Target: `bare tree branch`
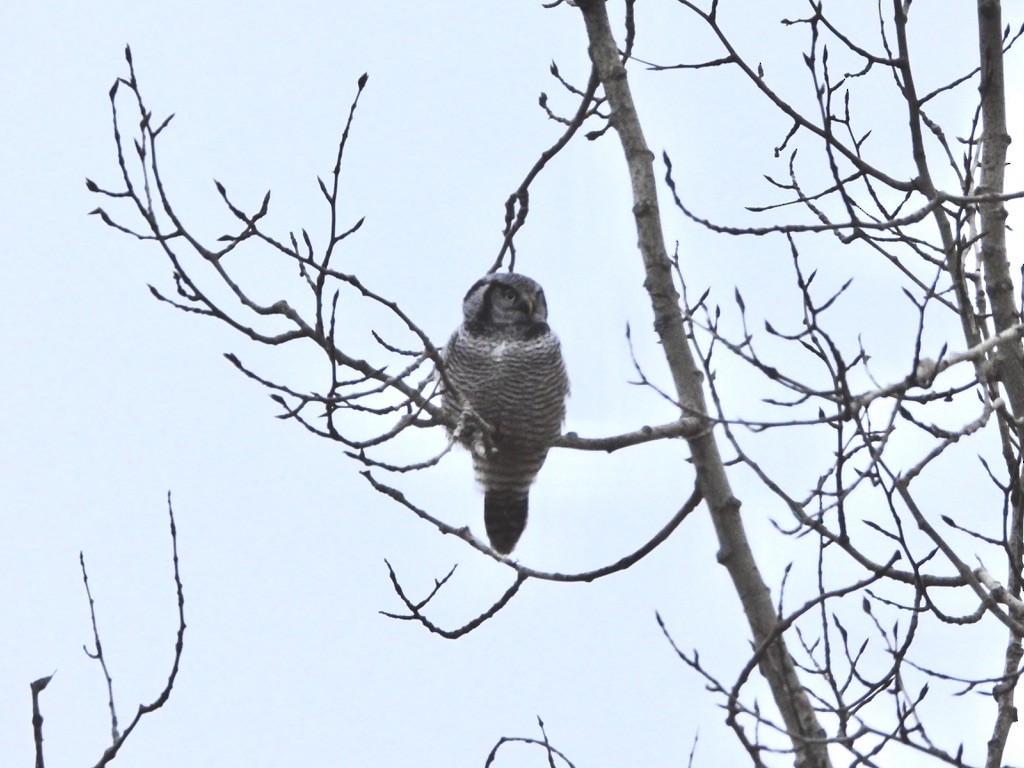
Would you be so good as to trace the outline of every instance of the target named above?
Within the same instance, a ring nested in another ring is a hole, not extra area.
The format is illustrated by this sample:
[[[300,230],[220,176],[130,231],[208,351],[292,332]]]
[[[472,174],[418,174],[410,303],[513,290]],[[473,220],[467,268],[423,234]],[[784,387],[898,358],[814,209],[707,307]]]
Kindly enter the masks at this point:
[[[87,595],[93,632],[94,644],[95,651],[90,652],[87,647],[83,646],[84,651],[88,657],[98,661],[102,669],[107,687],[111,726],[111,742],[116,742],[119,736],[118,723],[114,698],[112,679],[109,672],[103,650],[95,614],[95,603],[90,590],[84,557],[84,553],[80,552],[80,564],[82,575],[82,579]]]
[[[171,540],[173,573],[177,597],[178,626],[172,663],[164,686],[157,696],[150,703],[140,705],[134,717],[119,735],[115,735],[110,746],[106,749],[94,768],[102,768],[111,762],[117,755],[127,739],[145,716],[158,710],[166,704],[170,696],[177,677],[184,648],[185,619],[184,614],[184,592],[180,576],[177,543],[177,533],[170,493],[168,493],[168,513],[170,524],[170,536]],[[99,640],[97,636],[97,649],[99,649]],[[113,712],[113,702],[111,708]]]
[[[574,764],[570,761],[566,755],[550,744],[543,721],[538,715],[538,722],[542,736],[540,740],[527,737],[501,737],[489,753],[485,763],[485,768],[489,768],[493,765],[499,751],[504,745],[515,743],[521,743],[540,747],[545,751],[549,768],[556,768],[555,756],[559,758],[567,768],[575,768]]]
[[[44,768],[43,745],[43,718],[39,704],[39,697],[54,676],[50,675],[33,681],[30,685],[32,697],[33,715],[32,719],[33,731],[33,739],[35,750],[35,768]]]

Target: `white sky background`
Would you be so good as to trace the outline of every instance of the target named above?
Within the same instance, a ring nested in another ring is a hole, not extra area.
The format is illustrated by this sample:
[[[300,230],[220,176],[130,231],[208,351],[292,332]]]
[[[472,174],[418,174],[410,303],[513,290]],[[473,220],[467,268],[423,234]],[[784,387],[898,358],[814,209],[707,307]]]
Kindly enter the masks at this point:
[[[574,9],[543,10],[538,3],[89,3],[9,4],[0,14],[3,275],[0,323],[5,330],[0,403],[0,764],[32,762],[29,681],[57,670],[42,698],[48,766],[94,764],[109,740],[102,671],[81,652],[93,642],[77,555],[84,550],[122,723],[161,689],[171,660],[176,618],[164,495],[173,491],[188,625],[182,669],[169,704],[144,721],[118,758],[118,765],[480,765],[500,735],[537,736],[536,716],[577,766],[682,765],[699,730],[696,765],[742,764],[744,758],[698,678],[675,658],[653,620],[659,609],[679,642],[728,678],[745,658],[748,633],[702,510],[656,553],[629,571],[586,586],[529,583],[501,614],[464,639],[450,642],[376,613],[400,608],[387,579],[386,556],[414,597],[460,563],[433,615],[454,627],[479,613],[510,583],[504,570],[374,493],[339,448],[275,418],[275,405],[222,358],[223,351],[299,379],[320,375],[319,359],[254,350],[215,323],[173,311],[150,298],[147,282],[167,288],[169,272],[156,248],[116,234],[85,214],[100,202],[85,191],[84,177],[117,186],[107,89],[125,70],[123,46],[130,42],[145,96],[158,117],[177,113],[162,140],[162,167],[183,216],[214,236],[234,224],[218,203],[213,177],[250,207],[273,189],[269,230],[324,232],[326,211],[315,177],[328,175],[358,75],[371,74],[352,132],[342,183],[347,217],[367,223],[341,250],[338,265],[397,299],[439,344],[459,322],[463,292],[490,265],[500,244],[504,200],[559,131],[535,104],[541,90],[563,115],[576,108],[546,72],[551,59],[581,88],[589,71],[582,22]],[[567,427],[595,437],[673,418],[666,404],[624,383],[633,378],[622,330],[630,322],[651,375],[667,380],[653,343],[620,151],[611,134],[595,144],[577,142],[533,185],[529,222],[518,238],[519,270],[542,281],[574,382]],[[614,455],[553,453],[532,496],[530,524],[516,555],[538,569],[581,570],[608,563],[645,541],[687,497],[692,486],[681,446],[660,445]],[[687,200],[700,212],[727,223],[752,221],[741,206],[773,199],[760,175],[784,170],[770,155],[787,128],[739,79],[723,73],[650,75],[632,68],[640,112],[652,148],[670,150]],[[695,287],[726,305],[738,284],[754,318],[779,316],[792,292],[787,246],[781,239],[733,240],[708,235],[674,213],[663,194],[667,238],[678,238]],[[751,15],[762,3],[723,2],[722,17],[787,92],[809,99],[801,56],[806,34]],[[638,2],[638,55],[669,63],[720,55],[694,21],[670,3]],[[464,454],[431,473],[401,481],[413,500],[455,523],[481,530],[482,501]],[[977,56],[972,4],[923,26],[930,9],[916,6],[922,79],[958,72]],[[757,554],[773,589],[792,554],[765,522],[784,513],[751,484],[738,484]],[[893,282],[890,267],[866,262],[845,271],[858,274],[850,331],[881,334],[898,307],[876,293]],[[906,374],[907,346],[881,347],[875,374],[887,381]],[[862,108],[863,122],[890,117],[892,101]],[[902,158],[903,136],[880,133],[874,139]],[[542,765],[511,747],[500,765]],[[995,674],[1002,634],[980,660]],[[950,506],[970,501],[972,490],[952,488]],[[977,744],[988,737],[987,711],[980,710]],[[807,250],[837,248],[823,238]]]

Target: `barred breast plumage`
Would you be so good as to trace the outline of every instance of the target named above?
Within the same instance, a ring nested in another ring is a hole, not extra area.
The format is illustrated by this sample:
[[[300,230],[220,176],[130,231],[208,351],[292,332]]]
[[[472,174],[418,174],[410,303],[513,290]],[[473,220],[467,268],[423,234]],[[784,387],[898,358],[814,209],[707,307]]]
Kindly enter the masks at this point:
[[[560,435],[569,385],[559,342],[547,323],[547,306],[542,288],[530,278],[514,273],[488,275],[475,283],[463,299],[464,321],[443,350],[445,372],[453,391],[444,391],[443,407],[457,420],[467,405],[495,430],[493,453],[472,456],[476,475],[485,492],[485,526],[493,548],[504,555],[512,551],[526,526],[529,489],[544,462],[552,442]]]

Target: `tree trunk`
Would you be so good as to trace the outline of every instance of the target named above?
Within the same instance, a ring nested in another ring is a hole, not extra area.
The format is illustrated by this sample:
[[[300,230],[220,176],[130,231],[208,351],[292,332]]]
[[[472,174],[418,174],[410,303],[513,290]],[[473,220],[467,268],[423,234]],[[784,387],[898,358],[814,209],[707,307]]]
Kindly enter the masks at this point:
[[[658,333],[685,416],[707,417],[708,411],[703,390],[703,374],[697,366],[687,337],[662,232],[653,165],[654,155],[647,146],[634,105],[626,75],[610,25],[604,0],[576,0],[586,22],[590,54],[611,109],[611,121],[620,139],[629,169],[634,199],[633,209],[646,276],[645,287],[650,297]],[[769,590],[755,562],[740,515],[740,501],[733,495],[714,434],[709,430],[688,440],[701,493],[708,504],[719,543],[718,559],[730,575],[751,628],[756,648],[760,649],[776,628],[777,616]],[[797,768],[825,768],[831,765],[825,742],[826,735],[799,680],[794,663],[780,635],[761,656],[759,668],[767,680],[794,746]]]
[[[1007,151],[1010,141],[1006,123],[1005,90],[1003,71],[1003,25],[999,0],[977,0],[983,152],[980,183],[976,193],[980,195],[1003,195]],[[1003,201],[996,199],[979,204],[982,260],[986,290],[996,331],[1001,332],[1018,324],[1021,320],[1010,275],[1006,246],[1006,210]],[[1014,695],[1022,654],[1021,637],[1011,630],[1005,653],[1003,673],[1007,680],[994,688],[997,713],[992,735],[989,741],[986,768],[1000,768],[1010,728],[1017,719]],[[1007,395],[1016,424],[1016,433],[1021,436],[1021,420],[1024,415],[1024,351],[1018,338],[999,348],[998,377]],[[1009,566],[1006,589],[1012,596],[1020,598],[1022,560],[1021,543],[1024,532],[1023,501],[1018,477],[1017,492],[1011,495],[1012,507],[1007,533]]]

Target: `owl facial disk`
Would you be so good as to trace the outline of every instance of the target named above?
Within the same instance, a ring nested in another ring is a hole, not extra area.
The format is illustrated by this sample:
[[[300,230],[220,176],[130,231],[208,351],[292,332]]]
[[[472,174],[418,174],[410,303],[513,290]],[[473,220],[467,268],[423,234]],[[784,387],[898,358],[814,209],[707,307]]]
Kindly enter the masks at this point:
[[[547,308],[543,290],[534,280],[518,274],[511,274],[487,275],[474,284],[464,298],[463,311],[466,327],[470,332],[482,335],[495,335],[509,330],[528,339],[546,330]]]

